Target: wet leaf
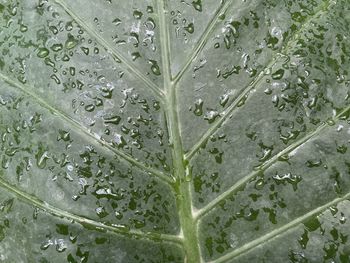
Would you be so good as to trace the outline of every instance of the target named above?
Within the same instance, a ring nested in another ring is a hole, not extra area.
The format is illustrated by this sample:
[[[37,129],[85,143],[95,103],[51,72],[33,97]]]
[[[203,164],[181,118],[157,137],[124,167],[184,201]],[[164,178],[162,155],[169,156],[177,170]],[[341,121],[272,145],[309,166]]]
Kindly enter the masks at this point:
[[[269,0],[182,1],[177,0],[116,1],[30,0],[22,1],[2,0],[0,7],[0,262],[300,262],[350,262],[349,220],[350,214],[349,103],[350,5],[348,1],[310,0],[287,1]]]

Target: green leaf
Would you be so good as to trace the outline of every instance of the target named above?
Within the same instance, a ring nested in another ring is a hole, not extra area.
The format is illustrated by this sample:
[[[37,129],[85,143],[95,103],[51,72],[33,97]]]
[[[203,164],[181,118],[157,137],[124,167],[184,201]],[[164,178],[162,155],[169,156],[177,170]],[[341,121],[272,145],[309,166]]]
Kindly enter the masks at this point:
[[[0,262],[306,262],[350,262],[350,208],[350,158],[349,154],[350,108],[349,100],[350,4],[345,0],[301,0],[297,1],[263,0],[184,1],[174,0],[121,1],[111,0],[28,0],[24,1],[0,0]]]

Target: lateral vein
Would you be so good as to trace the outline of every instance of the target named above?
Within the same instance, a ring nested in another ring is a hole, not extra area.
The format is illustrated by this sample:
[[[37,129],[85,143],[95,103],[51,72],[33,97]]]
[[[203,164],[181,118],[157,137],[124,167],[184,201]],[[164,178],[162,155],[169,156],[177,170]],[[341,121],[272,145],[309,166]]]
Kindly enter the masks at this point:
[[[174,78],[174,82],[176,83],[180,80],[184,73],[185,73],[192,62],[203,48],[208,40],[208,39],[210,35],[213,31],[218,20],[221,14],[225,12],[230,6],[233,2],[233,0],[227,0],[226,3],[222,4],[216,11],[214,17],[213,17],[198,41],[197,44],[191,53],[190,57],[189,57],[184,66],[177,74]]]
[[[84,135],[91,140],[92,139],[99,146],[104,146],[104,148],[117,155],[130,163],[145,171],[149,174],[157,177],[161,180],[169,184],[173,184],[173,181],[170,176],[165,175],[164,173],[153,168],[149,167],[121,151],[111,146],[109,143],[102,139],[96,134],[88,130],[81,124],[62,111],[50,105],[42,98],[39,95],[32,92],[33,88],[23,84],[19,83],[0,73],[0,79],[8,83],[12,87],[18,88],[22,92],[26,94],[35,100],[39,105],[53,113],[68,124],[77,132],[81,135]]]
[[[12,185],[0,178],[0,187],[14,194],[23,201],[43,210],[53,215],[58,217],[62,217],[79,223],[83,225],[88,225],[93,227],[97,230],[104,230],[118,235],[127,236],[134,236],[158,242],[164,241],[173,243],[182,244],[182,240],[180,236],[173,235],[167,234],[161,234],[153,232],[145,232],[135,229],[128,229],[123,226],[119,225],[109,225],[90,219],[71,213],[51,205],[41,200],[36,197],[26,193]]]
[[[84,22],[82,18],[77,15],[65,2],[64,0],[53,0],[58,4],[87,32],[91,36],[102,46],[111,54],[119,60],[132,72],[149,88],[153,91],[156,96],[163,102],[164,98],[164,92],[154,83],[150,80],[134,66],[130,62],[124,55],[117,50],[109,43],[97,32],[86,23]]]
[[[238,109],[238,106],[243,99],[248,97],[250,93],[263,78],[267,69],[271,69],[276,63],[278,56],[285,52],[288,48],[291,43],[294,39],[294,37],[298,35],[312,19],[318,16],[323,12],[328,11],[329,5],[330,7],[330,2],[326,2],[325,6],[322,6],[299,27],[287,40],[275,54],[268,63],[259,73],[242,91],[221,114],[222,117],[211,126],[202,136],[198,141],[192,148],[185,156],[187,160],[191,159],[194,155],[209,138],[221,127],[227,122],[234,111]]]
[[[290,230],[296,227],[300,224],[306,221],[310,218],[323,212],[330,207],[335,205],[350,198],[350,193],[348,193],[343,196],[335,199],[321,206],[320,206],[309,212],[272,231],[254,240],[247,243],[235,250],[211,262],[212,263],[222,263],[233,258],[245,253],[267,242],[269,242],[280,235],[285,233]]]
[[[196,219],[198,220],[209,212],[216,207],[219,203],[227,198],[240,188],[245,185],[251,180],[259,175],[260,173],[268,168],[278,161],[280,157],[289,153],[306,143],[311,139],[317,135],[327,127],[330,127],[325,123],[323,123],[314,130],[295,142],[290,145],[276,154],[268,160],[259,166],[258,170],[252,172],[241,179],[228,189],[206,205],[206,206],[196,212]],[[336,121],[343,115],[350,110],[350,106],[348,106],[335,117],[333,121]]]

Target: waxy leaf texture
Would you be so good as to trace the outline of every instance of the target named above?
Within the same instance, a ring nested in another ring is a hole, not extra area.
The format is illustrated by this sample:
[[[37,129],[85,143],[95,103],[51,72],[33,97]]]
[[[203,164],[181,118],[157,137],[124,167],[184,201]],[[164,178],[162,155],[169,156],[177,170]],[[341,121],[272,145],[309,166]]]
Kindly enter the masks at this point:
[[[0,262],[114,262],[185,262],[189,263],[254,262],[311,262],[350,262],[350,71],[350,2],[346,0],[27,0],[0,0]]]

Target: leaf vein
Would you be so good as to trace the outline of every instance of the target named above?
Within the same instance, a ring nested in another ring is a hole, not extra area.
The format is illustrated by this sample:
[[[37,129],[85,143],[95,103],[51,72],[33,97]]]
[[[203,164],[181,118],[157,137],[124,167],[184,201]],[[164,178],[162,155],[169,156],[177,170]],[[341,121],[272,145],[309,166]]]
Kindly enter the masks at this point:
[[[12,185],[6,182],[2,179],[0,179],[0,186],[10,192],[16,195],[21,200],[45,211],[55,216],[72,220],[79,223],[83,225],[88,225],[92,227],[96,228],[96,230],[104,230],[114,234],[125,236],[133,236],[150,240],[158,242],[166,241],[171,243],[182,244],[182,240],[180,236],[173,235],[167,234],[161,234],[153,232],[145,232],[135,229],[129,229],[119,225],[107,225],[103,223],[74,214],[51,205],[47,203],[42,201],[36,197],[26,193]]]
[[[276,154],[268,160],[259,166],[258,170],[252,172],[247,175],[241,179],[228,189],[206,205],[206,206],[196,212],[196,218],[197,220],[204,216],[218,205],[222,201],[229,197],[232,194],[246,184],[251,180],[259,175],[260,173],[268,168],[278,161],[280,157],[291,152],[292,151],[308,142],[312,138],[317,135],[327,127],[331,127],[327,123],[323,123],[318,126],[315,130],[307,134],[303,137],[290,145]],[[341,117],[348,111],[350,110],[350,106],[348,106],[335,117],[333,121],[337,121]]]
[[[335,205],[350,198],[350,193],[348,193],[343,196],[335,199],[321,206],[320,206],[301,216],[278,228],[254,240],[247,243],[235,250],[211,262],[212,263],[221,263],[243,254],[267,242],[269,242],[280,235],[285,233],[290,230],[296,227],[300,224],[306,221],[310,218],[323,212],[330,207]]]
[[[329,5],[330,7],[330,2],[328,2],[324,5],[320,6],[318,10],[311,16],[306,19],[304,23],[292,34],[289,37],[281,47],[275,54],[268,63],[258,74],[242,91],[221,114],[222,117],[209,128],[192,148],[185,156],[186,160],[190,160],[195,154],[206,142],[210,137],[212,135],[229,120],[230,116],[232,116],[233,112],[238,109],[238,106],[242,100],[248,97],[250,93],[263,78],[265,75],[266,70],[271,68],[274,66],[279,55],[283,54],[287,49],[293,40],[293,38],[299,34],[311,21],[314,18],[319,16],[323,12],[328,11]]]
[[[149,174],[157,177],[161,180],[169,184],[174,183],[170,176],[166,175],[162,172],[150,167],[149,167],[121,151],[113,147],[108,143],[102,139],[96,134],[89,131],[78,122],[72,118],[62,111],[50,105],[42,98],[38,95],[29,90],[34,90],[27,86],[12,80],[6,76],[0,73],[0,79],[8,83],[12,87],[18,88],[18,89],[32,98],[41,106],[52,112],[62,120],[68,124],[77,132],[82,135],[84,135],[94,142],[99,146],[104,146],[104,148],[115,154],[144,171],[148,172]]]
[[[157,85],[150,80],[133,65],[130,62],[126,57],[117,50],[109,43],[97,32],[86,23],[74,12],[73,12],[63,0],[54,0],[57,4],[61,6],[77,23],[79,25],[102,46],[111,54],[119,60],[132,72],[149,88],[153,91],[158,98],[163,102],[164,93]]]
[[[200,38],[188,59],[182,69],[178,72],[174,78],[174,82],[176,83],[180,80],[184,73],[185,73],[192,62],[203,48],[208,40],[210,35],[213,31],[218,20],[221,14],[225,12],[230,6],[233,2],[233,0],[228,0],[223,4],[216,10],[215,14],[208,25],[203,33]]]

